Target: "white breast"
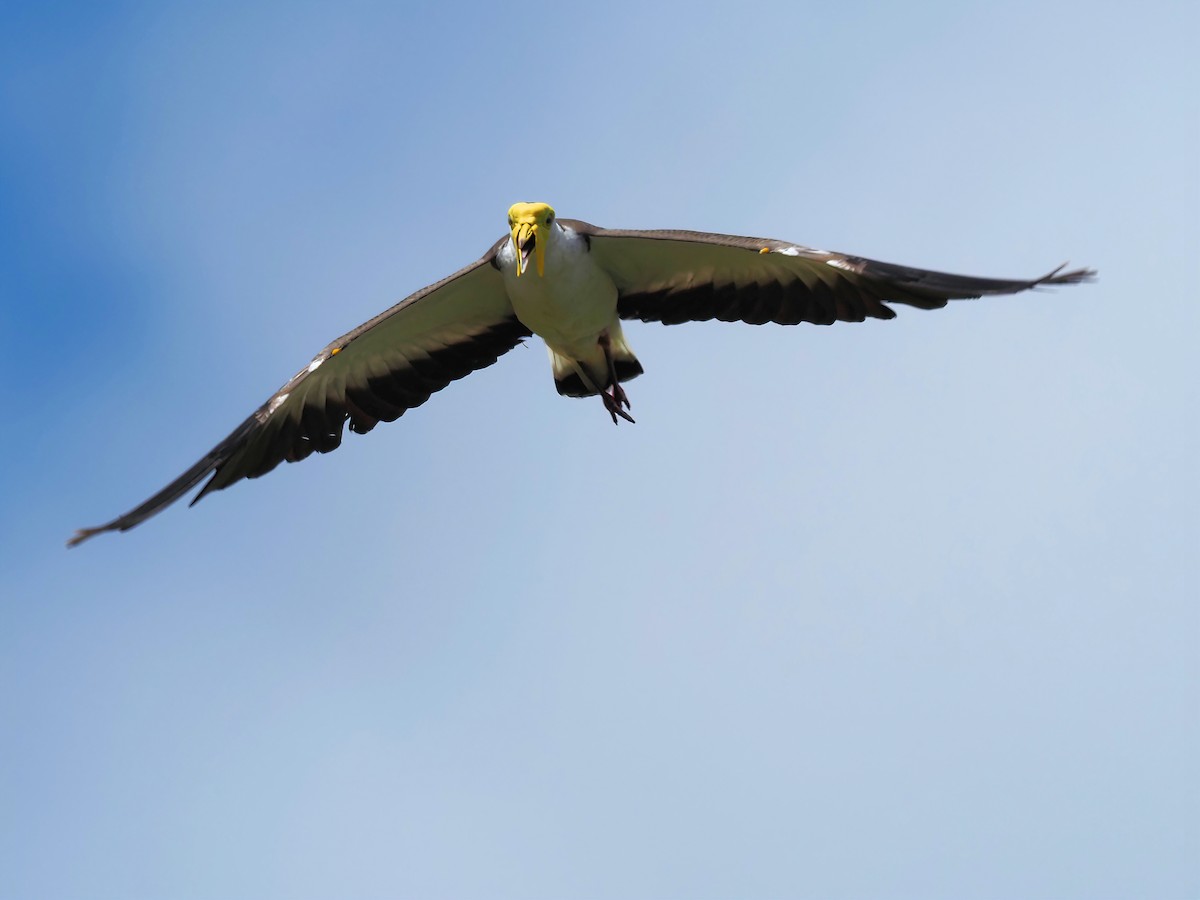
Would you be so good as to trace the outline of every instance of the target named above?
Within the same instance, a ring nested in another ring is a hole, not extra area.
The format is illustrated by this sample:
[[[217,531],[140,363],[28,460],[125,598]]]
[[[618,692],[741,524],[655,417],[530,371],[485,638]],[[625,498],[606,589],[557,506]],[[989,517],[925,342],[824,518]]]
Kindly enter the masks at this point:
[[[533,258],[519,279],[516,273],[516,256],[511,240],[500,249],[498,257],[507,292],[519,319],[553,349],[569,356],[584,357],[594,352],[598,335],[616,321],[617,289],[608,274],[596,265],[589,251],[586,238],[556,224],[550,228],[550,239],[545,250],[544,276],[538,276]]]

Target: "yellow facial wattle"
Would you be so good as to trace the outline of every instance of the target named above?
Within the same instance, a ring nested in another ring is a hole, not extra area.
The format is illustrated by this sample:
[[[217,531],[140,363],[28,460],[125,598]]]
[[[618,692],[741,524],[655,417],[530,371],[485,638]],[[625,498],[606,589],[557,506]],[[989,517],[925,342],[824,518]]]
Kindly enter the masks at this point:
[[[532,251],[539,277],[544,276],[545,249],[549,241],[551,225],[555,214],[553,209],[546,203],[522,203],[514,204],[509,210],[508,217],[513,245],[516,257],[517,277],[521,276],[527,267],[528,256]]]

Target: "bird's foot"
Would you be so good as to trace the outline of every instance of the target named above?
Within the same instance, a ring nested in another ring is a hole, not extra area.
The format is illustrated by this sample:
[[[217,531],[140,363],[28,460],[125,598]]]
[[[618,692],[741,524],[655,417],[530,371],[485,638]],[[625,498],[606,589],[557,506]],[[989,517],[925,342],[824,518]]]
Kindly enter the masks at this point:
[[[632,423],[636,422],[622,407],[622,403],[629,407],[629,402],[623,390],[618,385],[614,387],[612,394],[604,390],[600,395],[606,409],[612,418],[613,424],[618,424],[618,417]]]
[[[632,408],[626,393],[619,383],[614,381],[612,385],[611,392],[612,396],[619,406],[623,405],[627,409]]]

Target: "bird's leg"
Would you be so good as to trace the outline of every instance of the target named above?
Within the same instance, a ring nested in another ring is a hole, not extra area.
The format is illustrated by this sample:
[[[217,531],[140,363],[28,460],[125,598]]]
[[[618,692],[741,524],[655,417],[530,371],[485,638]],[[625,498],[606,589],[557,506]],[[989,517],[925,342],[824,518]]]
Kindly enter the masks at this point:
[[[598,339],[604,354],[608,370],[608,379],[611,386],[611,391],[601,390],[601,396],[606,409],[611,416],[614,424],[618,424],[618,416],[631,423],[636,421],[621,407],[630,408],[630,402],[625,392],[619,383],[611,350],[611,342],[607,331],[603,331]]]

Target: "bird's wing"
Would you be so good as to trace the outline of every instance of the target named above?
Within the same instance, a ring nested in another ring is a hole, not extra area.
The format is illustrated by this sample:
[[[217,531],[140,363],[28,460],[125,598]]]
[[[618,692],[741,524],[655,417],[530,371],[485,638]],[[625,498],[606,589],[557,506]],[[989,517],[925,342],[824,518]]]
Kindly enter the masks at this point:
[[[450,383],[492,363],[531,334],[516,318],[493,260],[501,240],[481,259],[450,276],[419,291],[330,344],[227,437],[176,480],[135,509],[103,525],[78,531],[68,544],[73,545],[103,531],[127,531],[174,502],[211,474],[211,478],[191,502],[242,479],[262,476],[284,461],[295,462],[315,452],[329,452],[339,446],[347,419],[353,432],[367,433],[380,421],[392,421]]]
[[[562,222],[588,237],[594,258],[611,275],[619,291],[618,311],[622,318],[673,324],[714,319],[761,324],[768,322],[830,324],[836,321],[862,322],[867,318],[889,319],[896,315],[884,302],[894,302],[929,309],[945,306],[948,300],[1013,293],[1042,285],[1077,283],[1095,275],[1085,268],[1063,273],[1062,267],[1033,280],[1002,280],[949,274],[886,263],[840,253],[813,249],[777,240],[697,232],[608,230],[575,221]]]

